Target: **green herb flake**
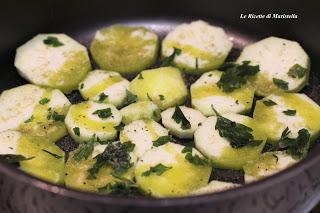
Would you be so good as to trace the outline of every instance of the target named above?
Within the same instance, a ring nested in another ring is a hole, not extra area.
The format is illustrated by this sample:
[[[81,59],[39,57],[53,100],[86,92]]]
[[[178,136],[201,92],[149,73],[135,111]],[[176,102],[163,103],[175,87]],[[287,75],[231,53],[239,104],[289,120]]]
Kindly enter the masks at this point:
[[[231,63],[229,62],[226,63],[220,67],[220,70],[224,71],[220,79],[217,84],[219,88],[223,90],[223,92],[231,92],[237,89],[241,88],[242,85],[245,85],[249,77],[257,74],[260,70],[259,65],[253,66],[249,65],[251,61],[243,61],[242,64]]]
[[[282,112],[286,115],[289,116],[295,116],[296,114],[296,110],[293,110],[289,109],[285,111]]]
[[[216,121],[215,129],[218,130],[220,136],[228,139],[232,148],[240,148],[246,146],[259,146],[262,142],[262,140],[255,140],[252,134],[252,129],[240,123],[237,123],[226,118],[220,115],[212,106],[212,108],[216,114],[217,118],[217,123]]]
[[[15,163],[19,163],[20,161],[24,161],[33,159],[35,157],[30,157],[28,158],[22,155],[8,154],[3,154],[5,155],[0,155],[0,161],[3,162],[15,164]]]
[[[186,156],[185,154],[185,159],[192,164],[196,165],[197,166],[206,166],[210,165],[210,163],[207,158],[202,158],[198,155],[197,154],[193,155],[192,154],[191,152],[187,152]]]
[[[50,102],[50,99],[46,98],[44,98],[40,100],[39,103],[39,104],[44,105]]]
[[[81,83],[80,85],[80,89],[81,91],[84,87],[84,83]]]
[[[75,127],[74,126],[73,131],[76,136],[80,136],[80,128],[79,127]]]
[[[176,106],[175,109],[174,114],[173,112],[172,119],[178,124],[182,123],[181,124],[181,127],[183,130],[192,128],[190,123],[185,116],[179,106]]]
[[[59,122],[64,122],[65,116],[66,115],[61,115],[55,111],[52,111],[51,107],[50,109],[49,107],[48,112],[49,112],[47,116],[47,120],[52,120],[57,122],[61,121]]]
[[[184,153],[192,153],[193,147],[191,146],[185,146],[182,150],[181,152]]]
[[[273,83],[279,88],[283,90],[288,90],[288,82],[285,81],[280,79],[274,78],[273,79]]]
[[[52,36],[48,36],[47,38],[43,40],[43,43],[49,46],[55,47],[59,47],[64,45],[63,43],[59,41],[57,37]]]
[[[94,148],[94,143],[92,141],[88,141],[88,142],[81,143],[79,146],[79,147],[73,156],[73,158],[74,160],[79,161],[83,159],[88,159],[89,155],[90,157],[93,152]]]
[[[103,103],[108,97],[108,95],[106,95],[106,94],[102,92],[103,93],[100,93],[98,101],[99,103]]]
[[[56,154],[44,149],[41,150],[43,151],[57,159],[61,159],[63,157],[61,156]]]
[[[159,97],[160,101],[164,101],[165,100],[165,96],[160,94]]]
[[[120,130],[121,132],[124,128],[125,124],[124,123],[120,123],[118,126],[114,126],[114,129],[119,132]]]
[[[34,116],[33,115],[28,119],[23,122],[25,123],[29,123],[33,121],[34,120]]]
[[[154,174],[158,176],[162,175],[162,174],[172,168],[173,167],[168,167],[160,163],[160,164],[155,165],[157,166],[150,167],[150,169],[142,173],[142,176],[151,176],[149,175]]]
[[[101,109],[97,110],[92,113],[94,115],[98,115],[99,118],[105,119],[110,117],[111,115],[112,117],[112,113],[111,108],[104,108],[106,109]]]
[[[272,106],[276,105],[278,104],[273,101],[269,99],[266,100],[264,100],[263,103],[264,105],[269,107]]]
[[[124,181],[122,182],[117,182],[112,184],[110,183],[103,187],[98,188],[98,192],[100,193],[113,195],[118,196],[128,196],[133,195],[136,191],[140,191],[139,190],[135,184],[129,181]]]
[[[147,98],[150,100],[148,101],[152,101],[152,99],[148,93],[147,94]]]
[[[293,78],[299,78],[299,79],[305,76],[305,75],[307,71],[307,69],[298,64],[296,64],[292,66],[289,70],[287,74],[289,74],[287,75]]]
[[[169,142],[173,142],[174,141],[171,135],[167,135],[165,136],[160,136],[157,140],[153,141],[153,146],[158,147],[165,144]]]
[[[175,57],[181,54],[182,50],[178,48],[174,47],[174,49],[173,53],[169,56],[164,58],[162,62],[161,67],[172,66],[174,66],[174,61]]]
[[[142,73],[139,73],[138,78],[139,79],[144,79]]]
[[[124,105],[128,105],[132,103],[135,103],[138,99],[137,95],[134,94],[128,90],[126,90],[126,98],[124,102]]]

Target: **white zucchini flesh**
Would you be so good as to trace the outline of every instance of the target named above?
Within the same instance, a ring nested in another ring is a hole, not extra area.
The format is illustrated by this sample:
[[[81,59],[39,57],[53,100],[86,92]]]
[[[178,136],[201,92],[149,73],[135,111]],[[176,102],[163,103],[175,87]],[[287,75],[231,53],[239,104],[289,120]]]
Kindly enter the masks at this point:
[[[172,117],[175,111],[175,107],[167,109],[161,113],[162,122],[165,127],[175,136],[179,137],[180,138],[193,138],[193,135],[195,131],[201,123],[202,121],[206,119],[206,118],[202,113],[197,110],[183,106],[179,106],[180,110],[181,110],[185,117],[189,122],[191,126],[189,129],[182,129],[181,124],[181,122],[177,123]]]
[[[138,158],[142,156],[145,152],[151,148],[153,144],[153,141],[157,140],[159,137],[168,135],[168,130],[166,129],[158,123],[154,121],[149,119],[144,119],[146,120],[137,120],[125,126],[123,130],[120,133],[120,140],[121,142],[125,142],[130,141],[135,144],[134,153]]]
[[[265,153],[264,153],[262,157],[269,155],[269,157],[274,158],[274,162],[272,163],[267,160],[268,161],[262,159],[262,160],[254,162],[249,162],[249,164],[244,167],[245,175],[245,183],[248,183],[256,181],[265,178],[283,170],[289,167],[298,162],[299,161],[294,159],[284,151],[275,151],[277,152]]]
[[[7,131],[0,132],[0,155],[12,154],[13,155],[17,154],[17,148],[21,135],[21,133],[17,131],[13,130],[5,130]]]
[[[146,192],[156,197],[179,196],[186,196],[192,191],[205,185],[208,183],[212,168],[209,166],[194,165],[184,158],[186,154],[181,152],[185,147],[181,145],[170,142],[161,146],[150,149],[143,154],[139,159],[135,167],[135,177],[138,185]],[[170,168],[160,175],[155,174],[143,175],[143,173],[160,164]],[[203,159],[202,154],[195,149],[192,149],[192,156],[196,155]]]
[[[257,101],[255,111],[254,109],[253,117],[260,125],[264,129],[268,129],[266,133],[268,137],[268,141],[275,142],[279,140],[283,131],[288,127],[290,131],[289,137],[297,138],[299,130],[304,128],[308,130],[311,135],[311,141],[315,140],[320,134],[320,107],[312,100],[304,94],[294,93],[283,93],[285,94],[270,95],[261,100]],[[288,110],[295,110],[295,114],[290,116],[283,113]],[[275,105],[271,106],[267,106],[263,103],[270,100],[277,104]]]
[[[122,77],[119,73],[111,71],[96,70],[89,72],[89,73],[83,81],[79,83],[79,90],[82,96],[86,99],[92,100],[93,101],[113,104],[117,107],[121,107],[127,95],[126,91],[129,86],[129,81]],[[102,93],[106,97],[103,99],[100,98]]]
[[[20,75],[27,80],[34,84],[56,88],[68,93],[77,88],[78,83],[82,80],[91,68],[91,66],[87,51],[85,47],[65,34],[39,34],[17,49],[15,60],[15,65]],[[62,45],[56,46],[45,44],[45,41],[49,38],[57,39]]]
[[[71,106],[67,114],[65,121],[66,126],[70,135],[75,141],[80,142],[88,141],[94,136],[102,140],[110,140],[115,138],[117,132],[114,127],[119,125],[121,121],[122,117],[120,113],[114,105],[110,104],[98,103],[90,101],[86,102],[83,102],[79,104]],[[96,114],[98,110],[104,110],[111,109],[111,115],[106,118],[100,117]],[[76,130],[74,130],[78,128],[79,130],[79,136]]]
[[[228,182],[213,180],[206,186],[200,188],[192,192],[191,191],[191,195],[197,195],[213,193],[218,192],[224,191],[236,188],[241,186],[241,184],[239,184]]]
[[[237,113],[245,113],[249,112],[252,106],[254,94],[254,89],[248,85],[244,85],[240,88],[228,93],[223,91],[219,88],[217,84],[221,78],[222,72],[217,70],[204,73],[198,80],[191,85],[191,96],[192,106],[202,112],[205,116],[210,116],[215,114],[212,108],[212,106],[221,113],[230,113],[228,112]]]
[[[204,21],[198,20],[200,21],[195,21],[188,24],[183,24],[179,25],[172,31],[166,36],[162,43],[162,53],[163,57],[168,57],[174,52],[174,48],[182,49],[180,55],[175,55],[174,62],[179,68],[183,68],[184,70],[196,73],[218,68],[222,64],[229,53],[233,45],[226,34],[222,28],[210,25]]]
[[[310,65],[310,61],[308,56],[301,46],[297,42],[275,37],[269,37],[245,47],[237,60],[238,64],[244,61],[250,61],[252,65],[259,65],[260,71],[255,78],[251,78],[251,83],[256,89],[256,94],[262,96],[266,96],[275,92],[284,91],[274,84],[273,79],[280,79],[288,83],[288,89],[285,91],[292,92],[299,92],[308,82]],[[300,78],[293,78],[288,75],[289,71],[296,63],[307,70],[304,76]]]

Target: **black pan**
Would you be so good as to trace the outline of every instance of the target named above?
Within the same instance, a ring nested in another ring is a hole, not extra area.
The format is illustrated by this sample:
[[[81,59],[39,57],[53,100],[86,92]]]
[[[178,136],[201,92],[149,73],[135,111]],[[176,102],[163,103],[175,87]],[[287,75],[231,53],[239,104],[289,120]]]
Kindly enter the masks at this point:
[[[95,31],[99,28],[115,23],[122,23],[136,25],[143,25],[152,29],[162,37],[178,23],[199,19],[203,19],[213,24],[222,26],[234,40],[235,47],[228,59],[234,59],[239,53],[242,47],[254,41],[272,35],[299,41],[311,58],[312,65],[310,83],[303,91],[320,105],[320,75],[319,71],[320,45],[320,31],[316,17],[317,7],[310,2],[294,0],[286,1],[268,1],[260,2],[252,0],[238,1],[225,0],[221,1],[198,0],[194,1],[172,1],[166,0],[156,1],[146,0],[124,1],[74,1],[58,0],[46,1],[31,0],[27,1],[7,1],[1,2],[0,13],[0,68],[1,72],[0,85],[0,91],[27,83],[19,77],[13,65],[15,49],[36,34],[42,32],[65,32],[88,47]],[[129,198],[106,196],[76,191],[48,183],[24,173],[9,165],[0,163],[0,212],[35,213],[53,213],[74,212],[78,213],[127,212],[168,212],[208,212],[212,213],[217,212],[256,212],[308,212],[320,199],[320,145],[315,145],[308,156],[299,163],[288,169],[262,181],[229,191],[195,197],[164,199],[154,199],[145,197]],[[298,14],[298,19],[239,19],[241,13],[246,14],[250,13],[259,14],[273,13]],[[233,172],[218,171],[214,178],[228,178],[234,181],[239,181]],[[78,98],[72,94],[71,99],[76,102]]]

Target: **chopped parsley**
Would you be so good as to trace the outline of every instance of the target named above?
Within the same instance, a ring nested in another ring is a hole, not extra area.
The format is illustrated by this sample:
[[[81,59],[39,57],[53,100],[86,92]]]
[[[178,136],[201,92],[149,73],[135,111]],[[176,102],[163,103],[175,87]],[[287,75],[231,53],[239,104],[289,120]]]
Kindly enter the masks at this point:
[[[35,157],[30,157],[28,158],[22,155],[8,154],[3,154],[5,155],[0,155],[0,161],[2,162],[11,163],[15,164],[13,163],[19,163],[20,161],[24,161],[33,159]]]
[[[103,102],[108,98],[108,95],[107,95],[102,92],[103,93],[100,93],[99,97],[98,102],[102,103]]]
[[[285,111],[282,112],[286,115],[289,116],[295,116],[296,114],[296,110],[293,110],[289,109]]]
[[[243,61],[242,64],[238,64],[230,62],[225,63],[225,64],[220,67],[220,70],[224,71],[220,79],[217,84],[219,88],[223,90],[223,92],[231,92],[239,88],[246,83],[249,77],[254,75],[258,73],[260,70],[259,65],[253,66],[249,65],[251,61]]]
[[[147,98],[150,100],[148,101],[152,101],[152,99],[148,93],[147,94]]]
[[[173,141],[173,139],[171,135],[167,135],[165,136],[160,136],[157,140],[153,141],[153,146],[157,147],[165,144],[171,141]]]
[[[119,196],[126,196],[134,194],[138,189],[136,185],[132,182],[128,181],[122,182],[116,182],[112,184],[110,183],[103,187],[98,188],[98,192],[101,193],[109,194]]]
[[[114,129],[117,131],[122,131],[124,128],[125,124],[124,123],[120,123],[118,126],[114,126]]]
[[[274,78],[273,79],[273,83],[279,88],[284,90],[288,90],[288,82],[285,81],[280,79]]]
[[[307,70],[307,69],[298,64],[296,64],[292,66],[289,70],[287,74],[289,74],[287,75],[293,78],[299,78],[299,79],[303,77],[306,74]]]
[[[218,130],[220,136],[228,139],[232,148],[240,148],[246,146],[257,146],[261,144],[263,140],[255,140],[253,135],[252,134],[253,129],[240,123],[235,122],[228,119],[222,116],[212,107],[217,117],[217,121],[215,127],[216,130]]]
[[[126,90],[126,98],[124,102],[124,105],[128,105],[137,101],[138,98],[137,95],[136,95],[132,93],[128,90]]]
[[[48,112],[49,112],[47,116],[47,120],[53,120],[59,122],[57,121],[63,122],[65,118],[65,115],[61,115],[55,111],[52,111],[51,107],[50,109],[49,107]]]
[[[41,150],[43,151],[57,159],[61,159],[63,157],[61,156],[56,154],[44,149]]]
[[[110,117],[111,115],[112,117],[112,113],[111,108],[104,108],[106,109],[101,109],[97,110],[92,113],[94,115],[98,115],[99,118],[105,119]]]
[[[112,142],[114,143],[109,143],[103,152],[95,157],[96,161],[92,168],[88,169],[89,174],[86,179],[96,179],[96,177],[101,168],[105,166],[110,166],[113,170],[114,176],[118,177],[122,175],[126,172],[134,165],[131,162],[131,157],[129,153],[133,151],[135,144],[128,142],[120,143],[122,142]]]
[[[33,121],[34,117],[33,115],[28,119],[23,122],[25,123],[29,123]]]
[[[175,109],[174,114],[173,112],[172,119],[178,124],[182,123],[181,124],[181,127],[183,130],[192,128],[190,123],[185,116],[179,106],[176,106]]]
[[[165,100],[165,96],[161,94],[159,96],[160,101],[164,101]]]
[[[310,146],[310,134],[308,130],[306,129],[301,129],[299,130],[297,138],[289,138],[290,131],[288,127],[282,132],[282,133],[281,137],[279,141],[279,147],[282,148],[286,148],[287,150],[286,149],[287,154],[291,155],[294,159],[298,159],[302,158],[306,156]]]
[[[191,146],[186,146],[182,149],[182,153],[190,153],[188,152],[192,153],[192,151],[193,147]]]
[[[155,174],[159,176],[163,174],[165,172],[172,168],[173,167],[168,167],[160,163],[160,164],[155,165],[157,166],[150,167],[150,169],[142,173],[142,176],[150,176],[151,174]]]
[[[197,166],[206,166],[210,165],[210,163],[208,159],[204,158],[202,158],[198,155],[197,154],[193,155],[192,154],[192,150],[193,150],[192,146],[188,145],[183,148],[181,152],[184,153],[186,153],[185,158],[186,160],[192,164],[196,165]]]
[[[162,62],[161,67],[170,66],[174,66],[174,61],[175,57],[181,54],[182,50],[178,48],[174,47],[173,46],[174,51],[173,52],[170,56],[164,58]]]
[[[76,136],[80,136],[80,128],[79,127],[75,127],[74,126],[73,131]]]
[[[44,98],[40,100],[39,103],[39,104],[44,105],[50,102],[50,99],[46,98]]]
[[[263,103],[264,105],[269,107],[272,106],[276,105],[278,104],[273,101],[269,99],[266,100],[264,100]]]
[[[139,72],[138,79],[144,79],[142,74],[140,73]]]
[[[48,36],[47,38],[43,40],[43,43],[49,46],[56,47],[63,46],[64,44],[57,39],[59,38],[52,36]]]
[[[84,83],[81,83],[80,86],[81,91],[84,87]]]
[[[73,156],[73,159],[77,161],[79,161],[83,159],[88,159],[89,155],[90,157],[93,152],[94,148],[94,143],[92,141],[88,141],[88,142],[81,143],[79,146],[79,147]]]

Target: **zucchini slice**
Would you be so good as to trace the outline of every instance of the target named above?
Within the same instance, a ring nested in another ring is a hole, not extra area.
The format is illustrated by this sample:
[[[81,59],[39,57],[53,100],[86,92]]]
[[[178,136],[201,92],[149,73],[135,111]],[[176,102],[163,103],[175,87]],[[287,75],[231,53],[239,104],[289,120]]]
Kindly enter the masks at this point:
[[[114,105],[117,107],[121,107],[125,100],[126,96],[126,91],[129,86],[129,81],[122,77],[119,73],[110,71],[98,70],[94,70],[88,74],[86,78],[79,84],[79,90],[83,98],[87,100],[90,100],[101,103],[109,103]]]
[[[109,104],[99,103],[88,101],[71,106],[66,116],[65,123],[69,133],[74,140],[78,142],[83,142],[88,141],[94,137],[96,137],[102,140],[110,140],[115,138],[117,133],[116,129],[114,128],[120,124],[122,117],[120,113],[113,104]]]
[[[221,78],[222,72],[217,70],[215,71],[211,71],[203,74],[196,82],[192,84],[190,90],[191,94],[192,106],[200,111],[207,116],[215,115],[212,106],[218,111],[222,113],[230,113],[228,112],[237,113],[246,113],[250,111],[252,106],[254,94],[254,88],[247,84],[242,86],[242,87],[231,92],[224,92],[217,84]]]
[[[179,138],[193,138],[193,135],[195,131],[201,124],[201,122],[205,120],[206,118],[202,113],[197,110],[183,106],[175,107],[171,108],[170,108],[162,112],[161,115],[163,125],[175,136]]]
[[[91,70],[91,66],[87,51],[85,47],[76,41],[64,34],[39,34],[17,49],[15,60],[15,65],[20,75],[27,80],[34,84],[49,87],[56,88],[66,93],[70,93],[72,90],[76,90],[79,82],[84,79],[87,73]]]
[[[138,100],[143,101],[147,101],[149,100],[157,104],[160,109],[165,109],[174,106],[182,104],[186,99],[188,94],[186,85],[179,69],[171,67],[164,67],[155,69],[148,70],[144,70],[130,82],[129,88],[131,92],[138,96]]]
[[[94,59],[101,69],[107,70],[111,70],[126,74],[134,73],[140,71],[149,67],[155,63],[157,57],[158,47],[158,38],[155,33],[143,27],[136,27],[120,25],[115,25],[98,30],[91,44],[90,50]]]
[[[152,147],[153,143],[153,141],[156,141],[159,137],[168,135],[168,130],[163,127],[158,123],[150,119],[145,119],[143,120],[137,120],[125,126],[123,130],[120,133],[120,140],[121,142],[125,142],[129,141],[135,144],[135,147],[133,151],[134,153],[137,157],[141,157],[144,153],[146,151]]]
[[[215,167],[229,169],[239,170],[249,161],[259,158],[264,147],[266,137],[264,133],[252,118],[246,116],[230,113],[220,115],[225,119],[227,119],[232,122],[236,122],[228,125],[224,125],[229,121],[220,121],[220,124],[217,123],[219,118],[215,116],[210,117],[203,121],[201,126],[197,129],[194,135],[195,145],[197,149],[212,161]],[[251,143],[241,145],[243,141],[243,134],[247,138],[249,132],[253,137],[254,140],[259,140]],[[230,131],[231,137],[235,135],[240,137],[233,146],[228,137],[221,137]],[[238,124],[239,128],[234,128],[236,123]],[[220,130],[224,131],[223,134],[220,135]],[[247,131],[246,128],[251,128],[251,131]],[[233,129],[236,132],[232,132]],[[229,129],[222,129],[227,128]]]
[[[210,25],[204,21],[198,20],[200,21],[195,21],[188,24],[183,24],[179,25],[165,37],[162,43],[162,57],[174,57],[173,64],[180,68],[184,71],[195,74],[200,74],[206,71],[218,68],[225,60],[233,45],[222,28]],[[179,50],[179,53],[174,51]]]
[[[269,37],[245,47],[236,62],[250,61],[254,65],[259,65],[260,71],[255,77],[250,80],[251,84],[255,87],[257,96],[266,96],[280,91],[285,92],[298,92],[308,83],[310,66],[310,61],[308,56],[301,46],[297,42],[275,37]]]
[[[197,195],[213,193],[218,192],[224,191],[239,187],[242,185],[240,184],[239,184],[228,182],[213,180],[207,185],[196,190],[190,193],[193,195]]]
[[[296,138],[300,129],[307,129],[311,136],[311,141],[314,141],[320,134],[320,108],[314,101],[304,94],[294,93],[283,93],[281,94],[276,94],[270,95],[256,102],[256,106],[253,115],[253,117],[256,121],[263,129],[268,130],[266,133],[268,138],[268,142],[273,144],[277,144],[282,134],[287,127],[290,132],[288,136]]]
[[[122,121],[124,124],[128,124],[136,120],[147,119],[151,119],[157,122],[160,120],[160,112],[161,112],[157,105],[150,101],[138,101],[140,102],[133,103],[121,109],[120,112],[122,116]]]
[[[211,166],[204,163],[203,165],[191,163],[192,159],[196,158],[199,159],[204,159],[202,155],[195,149],[191,148],[189,152],[185,153],[184,151],[185,147],[181,145],[168,142],[167,144],[153,148],[146,152],[138,161],[135,168],[135,176],[138,186],[147,193],[149,193],[153,196],[158,197],[167,197],[186,196],[191,192],[207,184],[212,170]]]

